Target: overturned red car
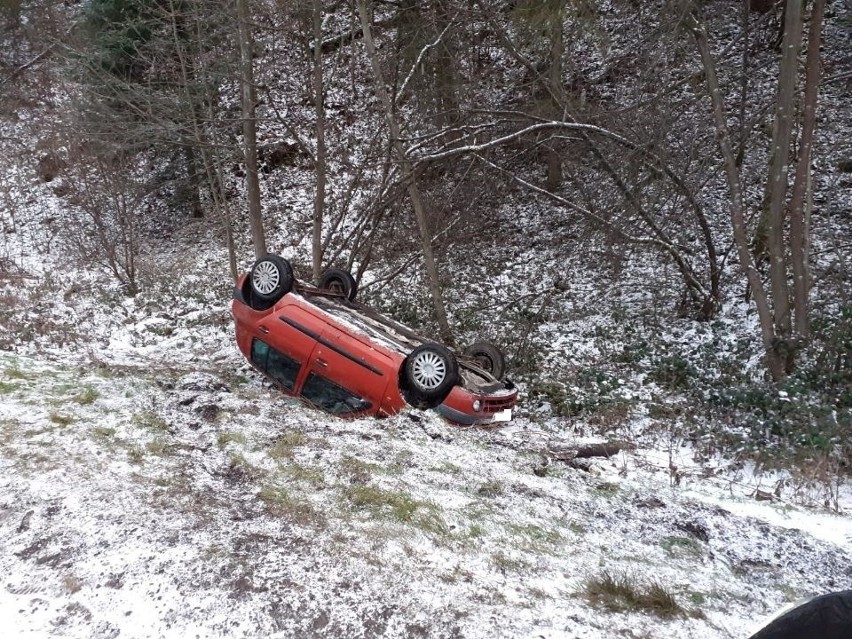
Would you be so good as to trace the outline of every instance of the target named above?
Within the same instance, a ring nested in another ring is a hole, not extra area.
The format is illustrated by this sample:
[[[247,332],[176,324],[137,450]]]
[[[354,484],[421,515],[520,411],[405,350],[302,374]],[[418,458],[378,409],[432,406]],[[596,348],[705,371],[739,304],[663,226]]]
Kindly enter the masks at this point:
[[[503,355],[490,343],[476,343],[461,356],[446,347],[419,336],[410,329],[356,301],[357,285],[350,273],[335,269],[325,273],[316,288],[297,281],[288,260],[272,254],[259,258],[247,274],[242,275],[233,291],[232,312],[235,321],[237,345],[251,364],[285,392],[333,414],[344,416],[388,416],[399,412],[407,404],[419,408],[433,408],[450,421],[466,425],[483,425],[510,420],[518,392],[510,381],[500,381],[504,371]]]

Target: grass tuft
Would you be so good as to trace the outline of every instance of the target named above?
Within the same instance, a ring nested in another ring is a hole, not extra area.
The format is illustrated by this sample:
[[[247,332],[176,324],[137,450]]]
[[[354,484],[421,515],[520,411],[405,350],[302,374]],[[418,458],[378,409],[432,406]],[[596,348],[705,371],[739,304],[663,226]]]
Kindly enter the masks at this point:
[[[150,411],[144,411],[133,414],[132,423],[138,427],[143,428],[158,433],[163,433],[167,431],[169,426],[167,421],[163,418],[155,413]]]
[[[647,612],[663,618],[669,618],[684,614],[683,608],[679,605],[671,592],[658,582],[642,583],[632,575],[626,572],[616,573],[605,571],[599,576],[588,578],[584,585],[584,594],[591,604],[617,612]]]
[[[284,488],[272,485],[265,485],[259,492],[258,497],[264,504],[268,512],[272,515],[286,519],[300,525],[320,528],[325,526],[325,519],[321,512],[316,510],[310,502],[295,497]]]
[[[220,431],[217,436],[217,444],[219,448],[225,448],[231,442],[242,445],[246,445],[246,436],[242,433],[227,431]]]
[[[96,389],[90,386],[86,386],[82,391],[73,398],[75,402],[81,405],[88,405],[97,400],[100,395]]]
[[[49,416],[50,421],[61,426],[66,426],[73,423],[74,419],[72,416],[66,415],[60,413],[52,412]]]
[[[0,394],[9,394],[19,389],[20,388],[20,384],[13,382],[0,381]]]
[[[503,493],[503,486],[501,482],[494,480],[490,480],[480,485],[477,490],[477,494],[484,497],[491,498],[497,497]]]
[[[417,500],[407,493],[390,491],[373,486],[355,485],[347,487],[344,491],[345,496],[351,505],[358,509],[366,510],[375,518],[388,518],[398,522],[408,524],[434,535],[447,535],[449,530],[441,514],[440,507],[433,503]]]

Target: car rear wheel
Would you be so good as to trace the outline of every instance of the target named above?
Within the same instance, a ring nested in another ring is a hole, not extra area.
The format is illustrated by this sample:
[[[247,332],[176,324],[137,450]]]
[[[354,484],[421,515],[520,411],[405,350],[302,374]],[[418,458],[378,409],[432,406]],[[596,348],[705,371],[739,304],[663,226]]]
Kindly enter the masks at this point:
[[[253,266],[249,275],[249,279],[252,296],[261,302],[268,305],[277,301],[292,289],[294,277],[292,268],[288,261],[277,255],[269,254],[258,259]]]
[[[340,269],[330,269],[323,274],[318,284],[319,288],[341,295],[350,301],[354,301],[357,293],[357,284],[353,276],[347,271]]]
[[[505,372],[505,357],[501,350],[493,344],[486,342],[476,342],[465,351],[466,355],[472,359],[476,365],[492,375],[496,379],[501,380]]]
[[[401,377],[401,388],[403,396],[408,403],[418,408],[433,408],[443,402],[457,382],[458,378],[458,365],[453,353],[443,346],[436,344],[424,344],[414,349],[405,360],[403,364]]]

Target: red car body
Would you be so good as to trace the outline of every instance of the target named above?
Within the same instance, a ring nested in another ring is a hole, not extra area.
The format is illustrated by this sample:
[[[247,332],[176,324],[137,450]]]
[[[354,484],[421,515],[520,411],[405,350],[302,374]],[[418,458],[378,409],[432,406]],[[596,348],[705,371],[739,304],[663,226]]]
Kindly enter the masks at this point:
[[[400,384],[402,368],[408,354],[420,344],[430,343],[406,327],[340,294],[297,284],[268,308],[259,311],[250,303],[251,289],[248,275],[243,275],[234,289],[232,308],[238,347],[252,365],[267,376],[287,394],[299,397],[332,413],[345,416],[390,416],[407,406]],[[458,424],[472,425],[508,421],[517,400],[517,391],[510,382],[501,382],[472,362],[461,359],[458,363],[458,380],[444,400],[435,409],[447,419]]]

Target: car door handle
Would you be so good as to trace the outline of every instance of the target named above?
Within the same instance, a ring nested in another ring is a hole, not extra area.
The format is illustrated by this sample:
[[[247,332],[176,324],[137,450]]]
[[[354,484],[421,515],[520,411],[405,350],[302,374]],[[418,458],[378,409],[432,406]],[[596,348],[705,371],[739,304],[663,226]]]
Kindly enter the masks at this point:
[[[328,367],[328,362],[320,358],[317,358],[315,361],[316,364],[321,367],[326,368]]]
[[[267,334],[269,333],[269,329],[266,326],[260,325],[258,328],[262,333]]]

